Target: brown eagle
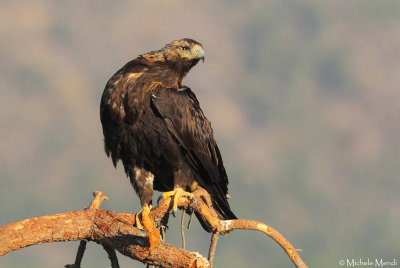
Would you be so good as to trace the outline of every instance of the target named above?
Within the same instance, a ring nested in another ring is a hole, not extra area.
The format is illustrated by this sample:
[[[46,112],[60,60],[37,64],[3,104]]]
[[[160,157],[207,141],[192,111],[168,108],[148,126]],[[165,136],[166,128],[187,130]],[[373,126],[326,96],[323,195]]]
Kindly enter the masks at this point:
[[[184,195],[191,197],[190,192],[194,191],[197,187],[201,187],[209,193],[212,202],[210,206],[220,219],[236,219],[227,201],[228,191],[228,179],[218,147],[213,135],[213,131],[210,123],[204,114],[195,95],[190,88],[182,85],[182,80],[192,67],[196,65],[200,60],[204,60],[204,51],[201,44],[194,40],[187,38],[173,41],[166,45],[162,49],[143,54],[126,64],[112,76],[106,85],[101,101],[100,114],[104,137],[105,153],[112,159],[114,166],[121,160],[127,175],[140,199],[142,207],[142,223],[151,209],[153,189],[164,192],[163,197],[174,197],[173,209],[177,210],[177,200]],[[140,221],[136,218],[136,226],[141,226]]]

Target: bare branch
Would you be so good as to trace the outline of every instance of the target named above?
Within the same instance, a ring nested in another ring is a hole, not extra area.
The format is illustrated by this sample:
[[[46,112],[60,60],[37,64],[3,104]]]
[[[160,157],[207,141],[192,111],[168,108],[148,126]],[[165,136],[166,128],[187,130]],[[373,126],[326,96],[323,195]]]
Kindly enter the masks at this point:
[[[94,191],[93,194],[94,198],[87,209],[98,209],[103,201],[108,199],[108,197],[104,195],[101,191]]]
[[[81,268],[81,264],[85,250],[86,250],[87,241],[83,240],[81,240],[79,245],[74,264],[69,264],[65,265],[65,268]],[[109,198],[99,191],[94,191],[93,194],[94,198],[90,204],[87,209],[98,209],[103,201]],[[109,255],[110,256],[109,251],[108,253],[107,249],[103,246]],[[113,261],[110,257],[110,259],[113,265]],[[115,266],[117,267],[119,268],[119,266]],[[115,250],[114,253],[115,255]],[[118,260],[117,263],[118,265]]]
[[[182,244],[182,248],[185,249],[185,241],[184,226],[184,220],[186,212],[185,210],[182,210],[181,223],[181,232]]]
[[[99,191],[90,206],[84,210],[47,216],[37,217],[13,223],[0,227],[0,256],[8,252],[36,244],[60,241],[85,240],[95,242],[104,246],[108,249],[117,250],[122,254],[141,262],[164,267],[210,267],[209,261],[198,253],[188,251],[160,241],[160,245],[152,251],[148,250],[148,237],[134,226],[134,214],[127,214],[97,209],[106,197]],[[258,221],[246,220],[219,220],[207,206],[200,196],[208,194],[203,190],[195,190],[193,199],[189,200],[185,198],[179,199],[178,206],[183,209],[190,209],[200,215],[207,226],[214,233],[225,235],[231,231],[238,229],[258,230],[266,234],[275,240],[287,253],[290,258],[297,267],[307,267],[299,256],[296,249],[276,230]],[[161,220],[170,210],[172,205],[169,199],[165,199],[150,213],[150,218],[157,222]]]
[[[215,253],[217,243],[219,236],[219,234],[217,233],[213,233],[211,238],[211,242],[209,250],[209,254],[208,259],[210,263],[210,268],[214,267],[213,266],[214,255]]]
[[[286,252],[289,257],[296,266],[303,268],[308,267],[303,261],[297,253],[301,249],[295,249],[288,240],[284,237],[275,229],[261,222],[253,220],[245,220],[241,219],[231,220],[219,220],[202,200],[201,196],[208,194],[203,189],[199,189],[193,192],[194,197],[190,200],[181,199],[179,203],[179,207],[185,208],[189,207],[198,213],[209,228],[211,230],[216,233],[225,234],[237,229],[256,230],[263,232],[277,242]]]
[[[86,250],[87,241],[82,240],[79,245],[74,264],[69,264],[65,265],[65,268],[81,268],[81,264],[85,250]]]
[[[116,253],[114,249],[106,245],[103,245],[103,247],[107,253],[109,258],[111,262],[111,267],[114,268],[120,268],[118,261],[118,259]]]

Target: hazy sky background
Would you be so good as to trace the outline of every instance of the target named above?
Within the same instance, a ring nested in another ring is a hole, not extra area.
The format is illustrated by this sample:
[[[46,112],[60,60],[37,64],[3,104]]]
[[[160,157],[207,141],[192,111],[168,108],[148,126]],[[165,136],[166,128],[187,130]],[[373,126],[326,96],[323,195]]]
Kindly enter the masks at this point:
[[[90,203],[92,190],[101,190],[111,198],[103,203],[102,208],[123,212],[134,212],[140,209],[139,200],[120,166],[115,170],[104,153],[99,112],[100,98],[107,80],[125,63],[142,53],[158,49],[172,40],[184,37],[196,39],[204,45],[206,60],[195,67],[183,82],[196,93],[206,115],[212,123],[230,180],[231,208],[241,218],[260,220],[277,229],[297,248],[303,249],[301,256],[310,267],[338,267],[339,260],[384,258],[387,262],[399,257],[400,237],[398,226],[400,219],[400,141],[400,74],[400,1],[357,0],[353,1],[182,1],[14,1],[2,0],[0,12],[0,177],[0,225],[31,217],[81,209]],[[255,232],[236,231],[219,240],[215,263],[217,267],[292,267],[290,260],[274,241]],[[74,261],[78,241],[35,246],[0,256],[0,267],[61,267]],[[207,255],[210,236],[201,229],[197,223],[190,231],[186,231],[188,249]],[[83,267],[109,267],[108,257],[100,246],[89,243],[83,262]],[[179,219],[170,222],[167,241],[180,246]],[[139,263],[119,255],[120,267],[144,267]]]

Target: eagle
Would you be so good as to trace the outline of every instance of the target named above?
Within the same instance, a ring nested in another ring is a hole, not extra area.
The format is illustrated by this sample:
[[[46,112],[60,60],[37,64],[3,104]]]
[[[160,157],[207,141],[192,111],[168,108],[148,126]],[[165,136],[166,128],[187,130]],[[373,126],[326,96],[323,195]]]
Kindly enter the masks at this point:
[[[228,178],[223,163],[220,151],[215,140],[210,122],[205,116],[193,91],[181,82],[187,74],[201,59],[204,63],[205,55],[202,44],[192,39],[185,38],[170,42],[161,49],[140,55],[127,63],[110,78],[106,85],[101,99],[100,110],[100,116],[104,137],[104,144],[106,155],[111,158],[114,165],[121,159],[125,171],[140,200],[142,208],[140,212],[144,228],[149,233],[145,223],[152,206],[153,189],[163,193],[162,198],[173,198],[173,208],[176,212],[178,199],[184,195],[192,199],[192,192],[199,187],[203,188],[209,195],[211,202],[209,206],[221,220],[236,219],[228,202]],[[140,219],[136,218],[136,226],[142,227]],[[150,238],[150,249],[153,242]]]

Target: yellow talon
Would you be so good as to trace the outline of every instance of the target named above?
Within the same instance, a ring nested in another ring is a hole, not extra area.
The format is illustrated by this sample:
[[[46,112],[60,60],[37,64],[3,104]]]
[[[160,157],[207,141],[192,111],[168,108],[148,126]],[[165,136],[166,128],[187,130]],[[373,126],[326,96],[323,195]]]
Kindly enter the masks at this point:
[[[135,221],[136,227],[140,230],[144,230],[144,228],[140,221],[139,215],[142,214],[143,210],[143,208],[135,214]]]
[[[145,230],[147,232],[149,241],[149,251],[151,251],[155,249],[159,245],[160,241],[160,235],[156,226],[152,219],[151,219],[149,215],[151,211],[152,207],[151,205],[149,206],[145,204],[142,208],[135,216],[135,223],[137,228],[141,230]]]
[[[143,218],[144,213],[147,215],[145,216],[149,215],[150,212],[152,208],[152,205],[149,206],[145,205],[140,211],[135,214],[135,223],[137,228],[141,230],[145,230],[144,226],[142,225],[141,220],[140,218],[144,219]],[[139,215],[141,215],[141,216],[139,219]]]
[[[173,211],[176,212],[178,207],[178,202],[181,197],[185,196],[190,199],[194,198],[193,197],[193,194],[185,191],[181,188],[177,188],[172,191],[167,192],[163,193],[162,198],[165,199],[173,197]]]

